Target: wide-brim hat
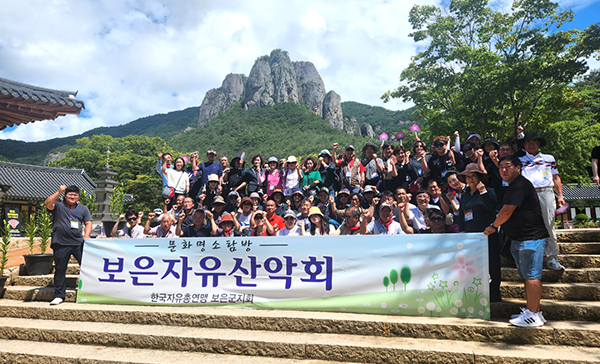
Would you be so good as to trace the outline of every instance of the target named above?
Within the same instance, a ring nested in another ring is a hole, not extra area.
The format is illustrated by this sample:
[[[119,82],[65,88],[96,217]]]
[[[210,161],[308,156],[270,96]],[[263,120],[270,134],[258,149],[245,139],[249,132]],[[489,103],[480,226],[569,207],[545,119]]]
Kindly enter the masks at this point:
[[[275,157],[273,156],[268,159],[268,163],[273,163],[271,162],[279,163],[279,160]]]
[[[287,163],[292,163],[297,162],[297,160],[295,156],[289,156],[287,159]]]
[[[246,197],[242,198],[240,202],[240,206],[242,206],[246,203],[248,203],[253,206],[254,203],[253,202],[251,198],[249,197]]]
[[[370,146],[374,148],[374,153],[376,153],[378,152],[378,148],[377,145],[376,145],[372,142],[368,142],[363,146],[362,151],[365,152],[366,148]]]
[[[221,220],[219,221],[219,225],[220,225],[225,222],[232,222],[233,224],[233,219],[230,213],[225,213],[221,216]]]
[[[319,207],[314,206],[310,208],[308,216],[310,217],[310,216],[314,215],[318,215],[322,217],[324,216]]]
[[[476,173],[480,176],[480,180],[484,181],[486,178],[486,174],[481,170],[477,164],[478,163],[469,163],[462,172],[458,173],[458,177],[464,184],[466,181],[465,177],[469,174],[472,173]]]
[[[217,174],[210,174],[207,181],[210,182],[219,182],[219,178]]]
[[[216,204],[221,204],[225,205],[226,203],[223,197],[219,195],[220,196],[216,196],[213,201],[213,205]]]
[[[540,136],[538,132],[534,131],[535,132],[529,132],[525,133],[524,137],[520,139],[517,140],[517,144],[519,148],[523,148],[524,142],[527,139],[537,139],[540,143],[540,147],[544,147],[546,144],[546,140],[542,137]]]

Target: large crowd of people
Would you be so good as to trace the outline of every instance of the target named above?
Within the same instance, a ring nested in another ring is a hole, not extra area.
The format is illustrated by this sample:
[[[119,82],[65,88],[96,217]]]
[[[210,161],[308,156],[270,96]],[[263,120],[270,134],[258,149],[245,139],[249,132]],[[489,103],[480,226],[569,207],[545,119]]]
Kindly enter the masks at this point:
[[[173,158],[169,153],[160,154],[155,170],[162,176],[164,206],[150,213],[145,226],[141,226],[143,212],[130,211],[118,219],[127,221],[128,226],[119,231],[116,224],[111,235],[122,237],[289,236],[376,234],[439,234],[463,232],[484,232],[489,237],[490,301],[500,301],[500,256],[503,251],[514,259],[526,282],[540,279],[542,259],[515,249],[522,238],[533,236],[516,228],[514,218],[534,220],[535,239],[546,239],[536,247],[547,268],[554,270],[565,269],[558,260],[554,223],[556,207],[565,203],[555,158],[538,150],[547,143],[537,132],[520,133],[520,137],[500,142],[496,138],[470,134],[462,144],[459,133],[455,131],[453,147],[449,136],[436,136],[430,145],[418,139],[411,148],[384,142],[379,145],[370,142],[358,149],[350,144],[341,149],[334,143],[331,151],[322,149],[317,158],[309,157],[299,160],[294,156],[287,157],[254,155],[246,162],[244,154],[218,159],[215,149],[206,150],[206,162],[200,162],[198,151],[191,154],[187,165],[182,157]],[[524,199],[510,188],[515,178],[507,175],[503,162],[518,164],[519,186],[527,180],[536,196],[527,196],[526,205],[537,199],[540,220],[529,210],[522,212]],[[517,326],[538,326],[543,323],[538,299],[515,318]],[[546,236],[539,231],[539,222],[545,227]],[[537,290],[527,296],[536,297]],[[509,229],[502,229],[503,224],[508,224]],[[530,226],[520,220],[521,226]]]

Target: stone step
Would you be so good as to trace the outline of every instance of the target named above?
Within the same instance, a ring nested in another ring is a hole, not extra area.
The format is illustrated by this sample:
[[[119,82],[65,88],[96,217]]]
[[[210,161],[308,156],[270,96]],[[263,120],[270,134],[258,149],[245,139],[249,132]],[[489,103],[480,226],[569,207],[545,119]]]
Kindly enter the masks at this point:
[[[30,286],[39,288],[42,287],[53,287],[54,283],[53,275],[40,275],[38,276],[18,276],[13,278],[12,284],[18,286]],[[66,278],[67,287],[73,288],[77,288],[78,284],[78,275],[67,275]]]
[[[50,287],[42,287],[20,286],[9,286],[5,288],[4,299],[23,301],[35,301],[50,302],[54,297],[54,288]],[[76,302],[76,290],[67,288],[65,302]]]
[[[80,266],[77,264],[70,264],[67,266],[67,270],[66,274],[69,275],[79,275],[80,273]]]
[[[558,242],[589,242],[587,241],[596,242],[600,242],[600,229],[594,228],[590,229],[556,229],[557,239]]]
[[[545,316],[549,321],[547,325],[537,330],[527,330],[509,325],[507,319],[490,321],[449,317],[402,316],[302,311],[243,309],[206,307],[136,306],[64,303],[58,306],[50,306],[46,303],[36,302],[20,302],[8,300],[0,300],[0,317],[29,319],[124,324],[168,325],[174,327],[196,327],[203,328],[312,333],[396,337],[488,342],[495,343],[541,345],[577,345],[589,347],[600,347],[600,326],[598,322],[557,321],[554,317],[557,312],[569,310],[572,316],[573,309],[565,303],[546,301],[542,301]],[[521,300],[508,300],[501,303],[501,309],[507,311],[507,318],[513,313],[520,312],[519,307],[525,303]],[[594,303],[593,307],[600,308],[600,303]],[[493,317],[496,308],[492,307]]]
[[[543,291],[542,298],[545,299],[561,300],[576,301],[596,301],[600,299],[600,285],[591,283],[545,283],[543,286]],[[525,297],[524,288],[524,284],[517,282],[502,282],[500,290],[502,297],[511,298],[521,298]]]
[[[600,254],[600,242],[571,242],[569,243],[558,243],[559,249],[559,254]]]
[[[596,254],[569,254],[565,255],[559,255],[558,260],[565,266],[567,270],[571,268],[595,268],[600,267],[600,255]],[[502,256],[501,257],[501,267],[515,267],[514,262]]]
[[[541,309],[544,313],[545,318],[549,320],[568,321],[572,322],[579,321],[600,322],[600,302],[580,301],[570,301],[541,299]],[[513,314],[520,312],[520,307],[526,307],[526,302],[524,298],[503,298],[503,302],[495,302],[491,303],[491,315],[493,320],[507,320]]]
[[[21,340],[63,343],[76,343],[80,345],[111,346],[130,348],[201,352],[208,353],[294,359],[304,359],[360,362],[419,363],[442,362],[553,363],[600,362],[600,348],[563,345],[529,345],[471,341],[397,337],[388,337],[330,333],[326,334],[256,330],[248,330],[158,325],[124,324],[12,318],[0,318],[0,336],[8,340]],[[537,329],[520,329],[521,337],[536,336],[549,337],[569,330],[556,329],[550,326]],[[588,332],[577,331],[582,336]]]
[[[544,269],[542,273],[542,282],[548,282],[573,283],[595,283],[600,284],[600,268],[570,268],[563,271],[555,271],[547,269]],[[502,280],[512,282],[523,282],[520,277],[516,268],[504,267],[502,269]]]
[[[8,364],[20,364],[25,363],[48,364],[64,363],[69,364],[125,364],[138,363],[161,364],[178,364],[191,363],[214,364],[318,364],[334,363],[333,361],[311,360],[302,360],[234,355],[189,352],[145,349],[125,348],[91,345],[84,345],[14,340],[8,340],[0,339],[0,362]]]

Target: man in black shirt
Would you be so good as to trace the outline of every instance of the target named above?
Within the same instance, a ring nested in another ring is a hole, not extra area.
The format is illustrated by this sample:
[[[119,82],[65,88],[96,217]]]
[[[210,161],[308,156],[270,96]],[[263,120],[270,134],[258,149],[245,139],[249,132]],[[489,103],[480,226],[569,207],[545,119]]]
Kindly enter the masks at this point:
[[[504,196],[504,204],[497,217],[493,223],[485,229],[484,234],[489,235],[497,231],[500,226],[511,240],[511,252],[515,260],[519,274],[524,280],[527,304],[527,308],[522,308],[522,313],[509,320],[511,324],[522,327],[535,327],[544,325],[545,320],[540,309],[540,301],[542,294],[542,288],[541,277],[543,265],[543,254],[548,241],[549,235],[543,220],[539,200],[533,184],[521,175],[521,164],[519,158],[515,155],[503,157],[499,163],[500,175],[509,185]]]
[[[45,207],[52,213],[53,223],[51,242],[51,247],[54,252],[54,263],[55,267],[54,280],[55,296],[50,305],[58,305],[64,301],[66,294],[66,273],[69,260],[72,254],[80,265],[84,241],[90,238],[92,227],[92,217],[87,207],[78,203],[80,195],[80,189],[76,186],[69,186],[61,185],[57,191],[45,200]],[[64,202],[56,202],[57,198],[64,192]]]

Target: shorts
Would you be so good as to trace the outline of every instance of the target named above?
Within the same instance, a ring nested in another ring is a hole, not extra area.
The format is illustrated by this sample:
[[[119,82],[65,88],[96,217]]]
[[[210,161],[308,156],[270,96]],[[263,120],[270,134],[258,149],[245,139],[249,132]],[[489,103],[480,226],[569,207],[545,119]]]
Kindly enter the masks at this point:
[[[521,241],[511,240],[511,252],[516,264],[520,276],[524,279],[530,279],[541,280],[542,275],[544,250],[548,243],[549,238],[544,238],[544,239]]]

